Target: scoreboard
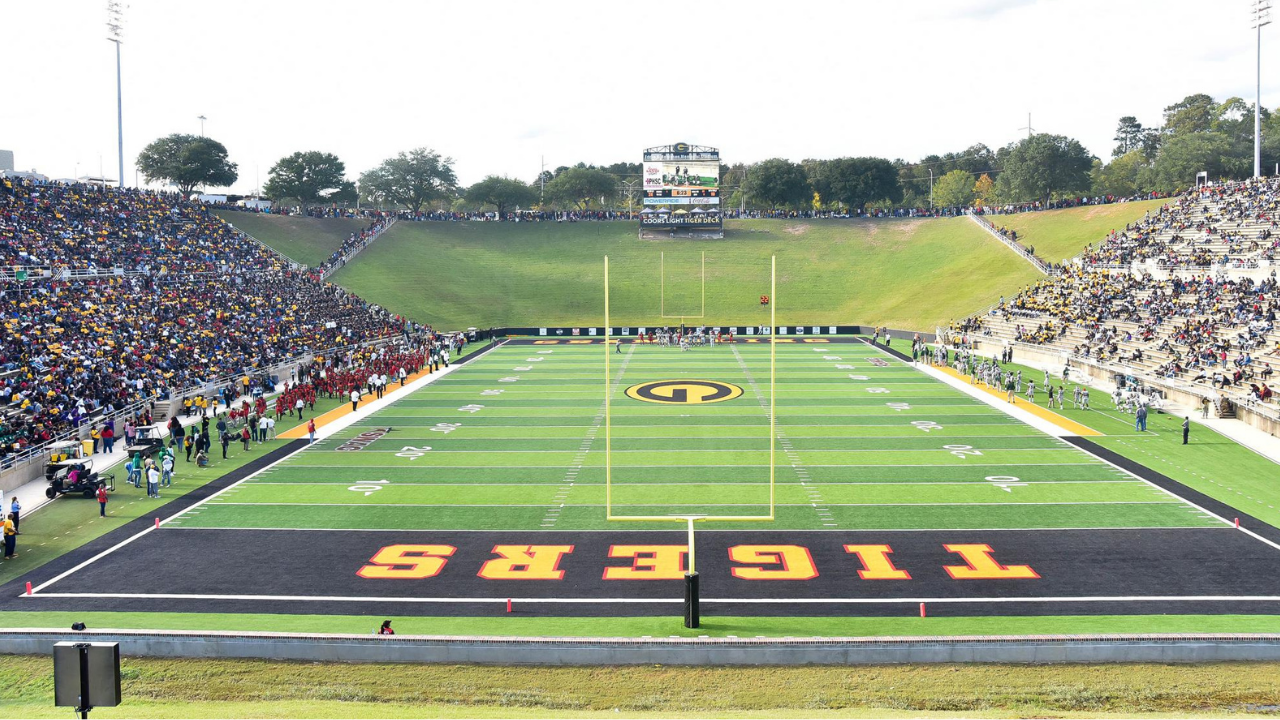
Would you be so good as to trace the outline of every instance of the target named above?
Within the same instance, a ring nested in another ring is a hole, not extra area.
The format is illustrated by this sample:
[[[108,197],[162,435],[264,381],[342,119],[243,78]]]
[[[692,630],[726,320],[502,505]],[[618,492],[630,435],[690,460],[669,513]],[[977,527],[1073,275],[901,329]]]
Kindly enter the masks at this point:
[[[643,210],[641,216],[641,227],[672,227],[721,228],[719,178],[720,164],[719,151],[714,148],[676,143],[672,145],[650,148],[645,151],[643,165]]]

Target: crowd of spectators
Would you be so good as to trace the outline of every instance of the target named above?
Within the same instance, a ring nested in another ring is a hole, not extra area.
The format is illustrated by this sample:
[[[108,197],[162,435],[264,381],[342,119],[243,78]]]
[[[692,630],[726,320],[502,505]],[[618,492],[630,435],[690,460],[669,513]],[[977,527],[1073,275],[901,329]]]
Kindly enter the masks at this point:
[[[1275,396],[1268,384],[1274,362],[1280,362],[1280,338],[1275,325],[1280,303],[1276,273],[1232,273],[1234,269],[1273,260],[1277,245],[1273,235],[1280,204],[1280,181],[1272,178],[1199,188],[1109,236],[1096,247],[1087,248],[1079,263],[1068,264],[1061,274],[1044,279],[980,316],[952,326],[970,334],[994,335],[1000,328],[1019,342],[1055,345],[1079,357],[1125,366],[1160,377],[1197,382],[1243,394],[1247,402],[1267,402]],[[1126,267],[1133,262],[1153,259],[1164,269],[1181,269],[1156,276],[1146,270]]]
[[[321,281],[334,271],[342,267],[356,254],[379,237],[391,225],[391,219],[384,217],[378,217],[368,227],[352,233],[343,242],[328,258],[319,265],[309,270],[308,275],[312,280]]]
[[[1118,231],[1112,232],[1097,248],[1089,247],[1081,257],[1083,263],[1093,266],[1117,266],[1149,260],[1164,268],[1208,267],[1214,265],[1238,268],[1258,267],[1258,260],[1275,260],[1280,243],[1273,232],[1280,207],[1280,184],[1275,177],[1218,185],[1208,185],[1189,191],[1177,201],[1169,204]]]
[[[94,418],[148,399],[159,399],[230,376],[238,377],[304,354],[405,333],[406,321],[343,290],[290,269],[288,262],[241,235],[202,207],[170,194],[0,178],[0,263],[12,266],[52,266],[71,270],[103,266],[127,268],[131,273],[84,278],[64,275],[0,284],[0,383],[6,405],[0,427],[0,458],[52,438]]]

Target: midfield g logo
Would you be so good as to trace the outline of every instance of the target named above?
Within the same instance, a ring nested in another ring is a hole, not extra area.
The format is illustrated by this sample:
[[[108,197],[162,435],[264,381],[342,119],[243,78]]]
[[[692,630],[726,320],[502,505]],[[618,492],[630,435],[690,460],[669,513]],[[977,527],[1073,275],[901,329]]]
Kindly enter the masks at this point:
[[[711,403],[734,399],[742,395],[743,391],[741,387],[723,382],[701,380],[679,379],[643,383],[629,387],[625,394],[632,399],[653,403],[685,405]]]

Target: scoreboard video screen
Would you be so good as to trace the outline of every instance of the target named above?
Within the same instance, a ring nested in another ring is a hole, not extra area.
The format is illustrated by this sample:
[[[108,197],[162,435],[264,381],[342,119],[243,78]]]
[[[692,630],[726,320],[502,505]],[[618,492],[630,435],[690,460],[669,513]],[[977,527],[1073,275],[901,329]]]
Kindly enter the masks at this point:
[[[692,227],[705,228],[722,228],[719,181],[720,161],[718,149],[679,143],[673,145],[650,148],[644,152],[643,171],[643,210],[641,216],[641,227],[668,228]]]

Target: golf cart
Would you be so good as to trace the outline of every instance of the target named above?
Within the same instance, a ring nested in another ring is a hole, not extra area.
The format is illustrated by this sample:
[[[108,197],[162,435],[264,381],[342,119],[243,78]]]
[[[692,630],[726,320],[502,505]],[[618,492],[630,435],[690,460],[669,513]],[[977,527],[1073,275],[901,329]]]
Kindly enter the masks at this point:
[[[134,454],[138,454],[145,459],[165,446],[165,439],[169,430],[162,424],[137,427],[135,440],[133,444],[126,447],[127,457],[131,458]]]
[[[46,497],[53,499],[59,495],[71,493],[80,493],[89,498],[95,497],[98,488],[105,485],[109,489],[113,489],[114,475],[94,473],[92,469],[92,460],[85,456],[82,442],[69,441],[51,444],[51,460],[46,467],[46,476],[49,486],[45,491]],[[75,475],[74,481],[72,477],[73,471]]]

